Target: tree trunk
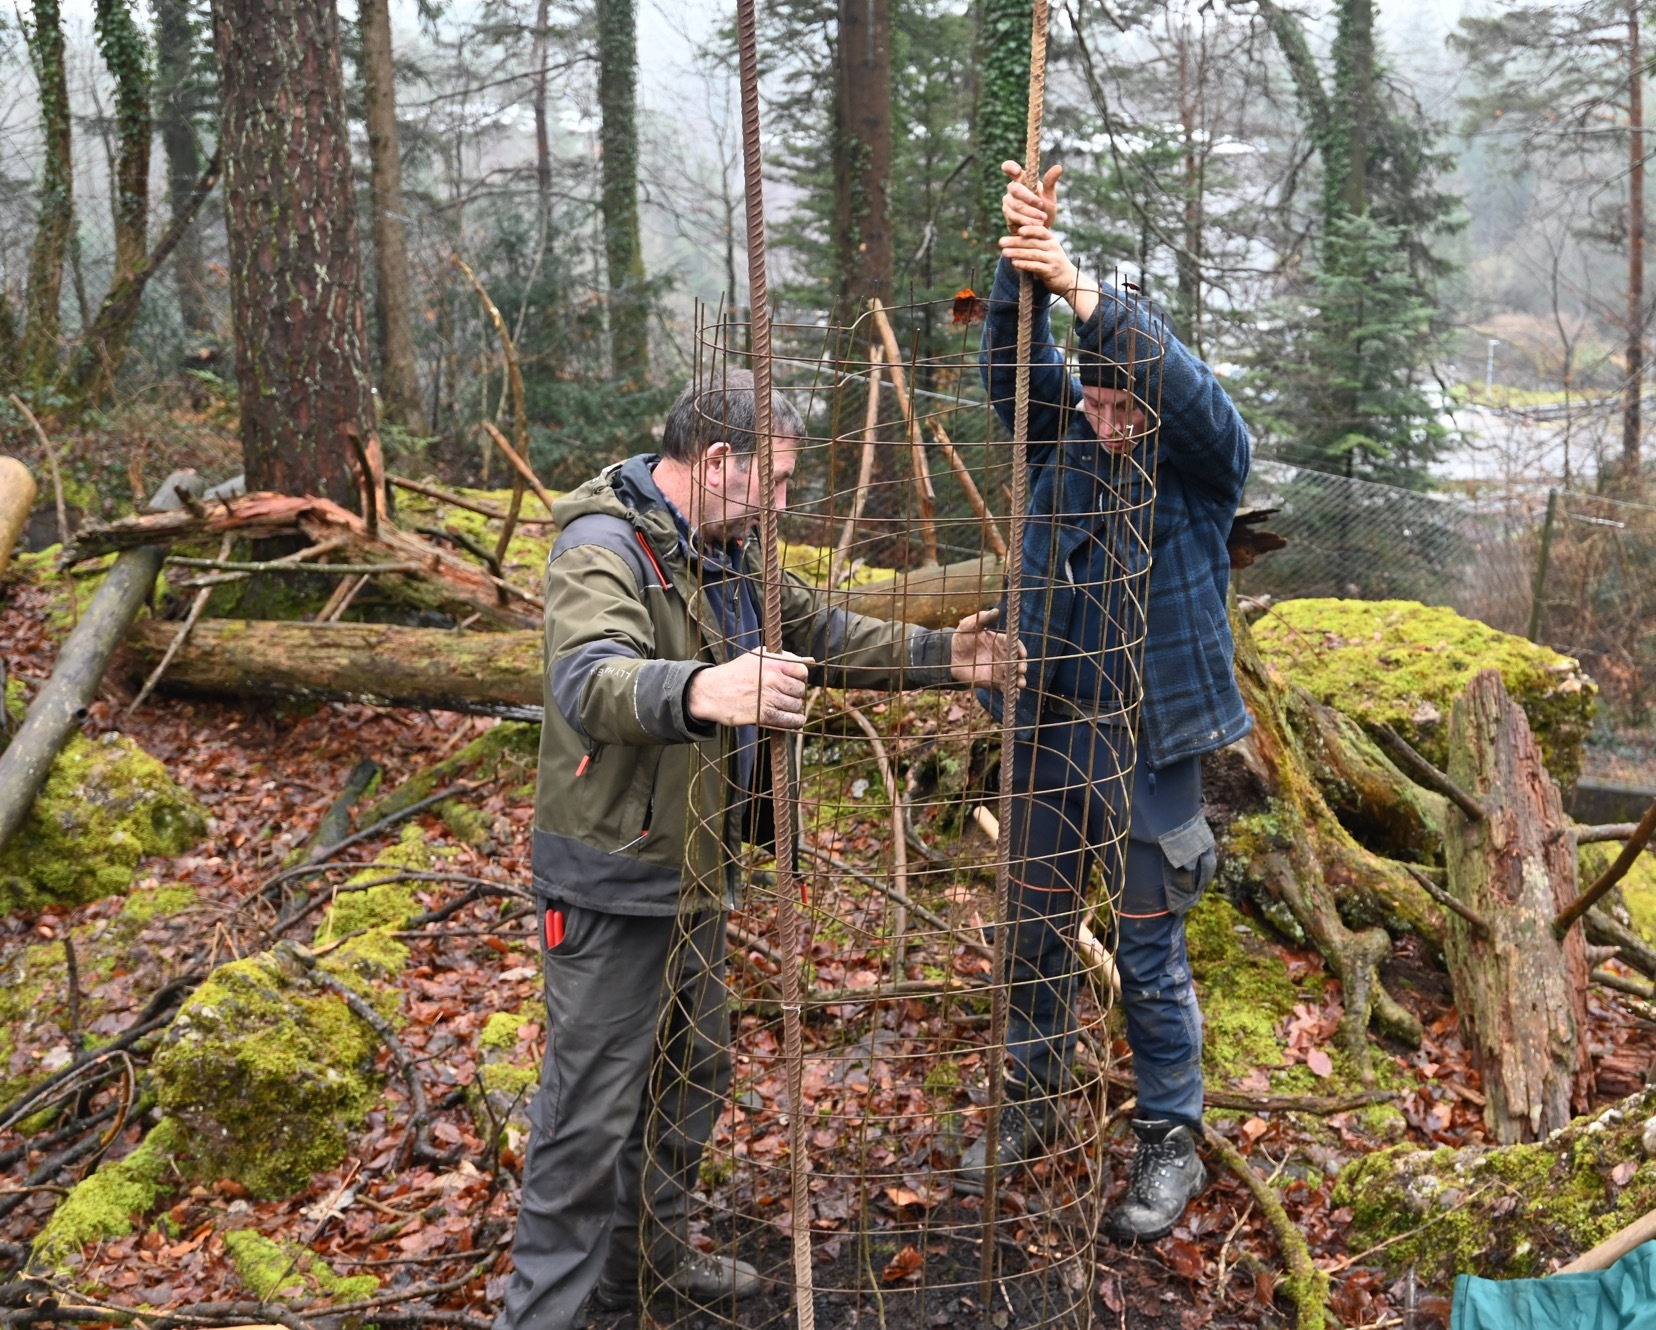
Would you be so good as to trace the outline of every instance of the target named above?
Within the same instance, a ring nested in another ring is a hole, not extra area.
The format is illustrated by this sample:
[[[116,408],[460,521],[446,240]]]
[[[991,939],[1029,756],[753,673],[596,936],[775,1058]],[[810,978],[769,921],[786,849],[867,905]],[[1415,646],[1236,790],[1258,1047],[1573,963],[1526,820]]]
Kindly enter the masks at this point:
[[[1176,259],[1176,266],[1182,339],[1202,356],[1202,278],[1204,174],[1197,144],[1198,124],[1198,99],[1203,91],[1196,81],[1203,66],[1201,52],[1192,53],[1192,27],[1187,21],[1178,35],[1179,100],[1183,166],[1183,207],[1181,243]]]
[[[1446,955],[1466,1038],[1484,1080],[1486,1126],[1501,1144],[1539,1140],[1587,1108],[1592,1082],[1586,1039],[1585,994],[1589,975],[1581,930],[1571,929],[1561,944],[1553,933],[1552,920],[1576,895],[1576,844],[1555,783],[1546,771],[1524,713],[1509,699],[1498,671],[1488,669],[1476,676],[1450,714],[1448,775],[1484,805],[1485,819],[1473,822],[1458,808],[1450,808],[1446,843],[1449,892],[1484,919],[1488,935],[1456,914],[1448,919]]]
[[[214,694],[371,702],[380,705],[441,709],[538,719],[543,698],[541,632],[471,633],[371,624],[315,624],[230,620],[202,620],[169,666],[162,686]],[[179,629],[177,623],[148,620],[136,626],[128,639],[145,671],[161,658]]]
[[[1003,161],[1023,162],[1026,148],[1032,14],[1031,0],[979,0],[979,84],[973,135],[979,190],[976,225],[978,245],[992,252],[1003,227],[999,204],[1007,183],[1000,169]]]
[[[834,156],[839,304],[848,322],[865,310],[872,296],[889,305],[893,278],[893,238],[888,215],[892,151],[890,44],[890,0],[838,0],[838,21]]]
[[[596,0],[598,40],[602,167],[601,202],[610,296],[611,369],[617,378],[641,386],[648,372],[648,310],[638,208],[638,180],[636,0]]]
[[[151,77],[148,44],[126,0],[97,0],[95,30],[101,54],[115,84],[117,147],[112,205],[115,241],[114,272],[97,318],[86,325],[65,377],[73,381],[71,395],[82,401],[97,401],[112,392],[139,308],[138,299],[116,298],[132,291],[135,278],[148,272],[150,264],[147,235],[151,138]]]
[[[195,128],[197,88],[196,59],[200,36],[188,0],[155,0],[156,46],[155,117],[165,154],[171,215],[176,220],[188,206],[203,165]],[[173,270],[181,320],[188,333],[199,335],[213,331],[199,232],[191,228],[182,234],[176,249]]]
[[[1633,0],[1627,6],[1629,90],[1628,244],[1626,376],[1624,394],[1621,476],[1623,490],[1634,496],[1641,490],[1642,385],[1644,374],[1644,252],[1645,244],[1644,189],[1646,144],[1643,138],[1642,64],[1638,4]]]
[[[394,87],[395,76],[388,0],[361,0],[360,19],[376,274],[375,306],[379,337],[380,398],[385,418],[412,431],[421,428],[422,410],[410,307],[410,286]]]
[[[1323,153],[1325,221],[1338,215],[1361,216],[1368,212],[1368,158],[1375,102],[1374,85],[1373,0],[1340,0],[1334,51],[1332,113],[1334,118]]]
[[[58,0],[35,0],[29,42],[38,76],[43,149],[43,162],[39,188],[37,227],[30,254],[25,325],[20,356],[22,376],[31,383],[45,384],[56,378],[63,271],[73,227],[73,174],[71,121],[66,82],[63,35]]]
[[[344,100],[337,15],[331,0],[220,0],[214,11],[215,42],[222,84],[222,138],[230,252],[229,271],[241,406],[241,435],[248,488],[326,497],[355,509],[360,499],[351,441],[376,450],[372,393],[366,366],[362,271]]]
[[[1442,931],[1441,913],[1402,866],[1368,852],[1352,838],[1324,800],[1312,776],[1312,766],[1289,721],[1289,696],[1261,659],[1245,622],[1233,613],[1237,677],[1256,726],[1224,759],[1225,764],[1239,763],[1246,775],[1225,780],[1235,816],[1225,831],[1225,856],[1274,924],[1301,935],[1323,955],[1343,984],[1345,1011],[1339,1039],[1368,1082],[1374,1076],[1366,1032],[1371,1020],[1384,1032],[1417,1043],[1421,1034],[1417,1020],[1385,991],[1378,977],[1379,962],[1391,951],[1387,931],[1371,924],[1350,927],[1341,912],[1366,921],[1384,918],[1428,934]]]

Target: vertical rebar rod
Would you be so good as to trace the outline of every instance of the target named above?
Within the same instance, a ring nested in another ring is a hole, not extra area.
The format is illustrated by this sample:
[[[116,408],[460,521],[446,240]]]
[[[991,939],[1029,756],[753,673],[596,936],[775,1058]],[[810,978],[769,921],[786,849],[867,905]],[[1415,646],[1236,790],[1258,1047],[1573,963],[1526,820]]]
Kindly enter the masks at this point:
[[[1011,891],[1013,768],[1020,688],[1016,664],[1021,625],[1021,586],[1023,527],[1026,507],[1030,371],[1035,293],[1034,277],[1026,273],[1020,275],[1008,553],[1006,564],[1006,611],[1003,626],[1009,654],[1001,684],[1003,708],[1000,741],[1000,778],[996,878],[996,924],[993,942],[988,1102],[986,1127],[981,1277],[984,1318],[990,1318],[997,1251],[999,1122],[1005,1089],[1005,1062],[1008,1015],[1007,967]],[[1048,0],[1033,0],[1024,182],[1031,189],[1040,192],[1040,158],[1048,13]]]
[[[774,440],[772,434],[771,332],[768,302],[758,86],[755,0],[737,0],[738,42],[748,264],[751,349],[761,506],[760,517],[763,593],[763,650],[781,652],[781,580],[774,479]],[[793,785],[788,735],[774,730],[769,739],[775,824],[777,913],[777,950],[783,960],[781,978],[791,1202],[791,1242],[798,1330],[814,1330],[814,1294],[810,1242],[810,1201],[803,1090],[803,1021],[795,874]]]

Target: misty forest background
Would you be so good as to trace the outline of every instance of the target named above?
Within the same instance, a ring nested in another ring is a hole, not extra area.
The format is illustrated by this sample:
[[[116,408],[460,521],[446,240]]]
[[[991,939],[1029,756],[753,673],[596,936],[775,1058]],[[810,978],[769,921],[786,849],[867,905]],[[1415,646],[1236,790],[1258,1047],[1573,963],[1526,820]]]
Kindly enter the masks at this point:
[[[1182,337],[1224,373],[1263,449],[1288,462],[1410,487],[1518,476],[1633,496],[1639,485],[1645,364],[1643,76],[1648,58],[1640,4],[1476,5],[1457,13],[1348,0],[1328,5],[1072,2],[1053,10],[1047,160],[1065,164],[1063,228],[1087,263],[1139,283],[1174,315]],[[360,408],[396,467],[476,480],[488,454],[477,424],[512,416],[493,333],[453,255],[466,259],[497,302],[521,350],[532,465],[557,489],[642,446],[693,361],[695,305],[744,305],[745,260],[733,40],[725,9],[614,0],[363,4],[339,11],[344,76],[286,114],[347,125],[356,199],[327,202],[338,284],[366,301],[367,346],[342,335],[337,374],[374,390]],[[92,448],[78,505],[110,516],[163,474],[170,435],[235,439],[238,363],[232,287],[258,301],[257,281],[237,264],[213,167],[230,116],[246,126],[242,149],[257,153],[258,99],[278,92],[224,64],[207,6],[189,0],[38,2],[0,19],[0,383],[45,416],[153,442],[153,463]],[[850,321],[876,295],[889,304],[943,300],[990,281],[1003,159],[1022,155],[1029,10],[1020,0],[778,0],[761,13],[773,289],[780,317],[806,324]],[[1570,422],[1515,444],[1507,427],[1492,470],[1490,415],[1517,407]],[[332,4],[278,0],[257,7],[267,21],[328,26]],[[915,322],[920,355],[960,341],[947,318]],[[354,503],[345,457],[328,471]]]

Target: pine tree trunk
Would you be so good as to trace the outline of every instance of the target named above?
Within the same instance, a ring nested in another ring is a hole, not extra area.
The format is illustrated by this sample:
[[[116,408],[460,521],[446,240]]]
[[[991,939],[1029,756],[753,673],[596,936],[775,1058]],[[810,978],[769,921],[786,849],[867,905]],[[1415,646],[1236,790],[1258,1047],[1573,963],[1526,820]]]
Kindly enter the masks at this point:
[[[641,385],[648,372],[648,316],[638,203],[636,0],[597,0],[596,15],[598,39],[602,166],[601,202],[610,297],[611,368],[618,379]]]
[[[1642,89],[1643,73],[1637,0],[1632,0],[1627,7],[1628,40],[1629,108],[1627,338],[1621,470],[1622,488],[1635,497],[1641,488],[1642,387],[1644,376],[1644,256],[1645,240],[1644,195],[1646,142],[1643,137],[1644,122]]]
[[[1525,715],[1508,697],[1498,670],[1478,674],[1450,713],[1448,775],[1483,805],[1487,817],[1473,822],[1458,808],[1450,808],[1446,849],[1449,892],[1484,920],[1488,935],[1456,914],[1448,918],[1446,956],[1466,1039],[1484,1080],[1486,1126],[1500,1144],[1540,1140],[1587,1108],[1592,1079],[1587,1046],[1585,999],[1588,971],[1582,931],[1571,929],[1560,944],[1551,921],[1576,896],[1576,847],[1556,784],[1545,769]]]
[[[29,41],[38,76],[43,149],[43,162],[38,197],[37,227],[30,254],[25,324],[21,350],[21,373],[27,381],[37,384],[49,383],[57,374],[62,281],[73,225],[73,176],[71,119],[67,92],[63,37],[58,0],[34,0]]]
[[[1007,182],[1000,169],[1003,161],[1023,162],[1026,147],[1032,10],[1031,0],[980,0],[979,64],[980,80],[974,127],[974,142],[978,178],[977,239],[981,247],[992,253],[1003,226],[999,203]]]
[[[169,203],[175,220],[188,205],[203,165],[194,125],[194,69],[199,36],[187,0],[154,0],[156,27],[156,64],[155,117],[166,158]],[[211,333],[212,325],[199,232],[193,226],[181,236],[175,252],[173,271],[180,315],[184,328],[191,334]]]
[[[330,0],[220,0],[214,11],[215,41],[222,83],[222,136],[230,258],[229,270],[241,406],[241,437],[249,489],[323,496],[355,509],[359,502],[352,438],[363,448],[373,445],[374,413],[366,361],[361,259],[345,110],[337,14]]]
[[[1323,145],[1325,225],[1339,215],[1360,216],[1368,212],[1368,158],[1375,102],[1374,85],[1373,0],[1340,0],[1333,54],[1332,123]]]
[[[839,304],[848,322],[866,310],[871,296],[892,303],[893,239],[888,215],[892,149],[890,45],[890,0],[839,0],[834,156]]]
[[[360,11],[362,56],[372,204],[372,225],[376,272],[375,305],[379,336],[380,398],[385,418],[408,429],[419,429],[422,413],[410,304],[410,285],[396,112],[389,0],[362,0]]]

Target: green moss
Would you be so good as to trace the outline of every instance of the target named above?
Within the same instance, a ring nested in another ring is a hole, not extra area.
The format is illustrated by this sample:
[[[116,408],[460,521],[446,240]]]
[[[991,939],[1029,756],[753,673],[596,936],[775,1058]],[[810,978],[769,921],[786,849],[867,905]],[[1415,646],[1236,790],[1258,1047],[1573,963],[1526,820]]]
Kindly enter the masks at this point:
[[[1656,943],[1656,855],[1646,851],[1639,856],[1617,887],[1633,928],[1649,942]],[[1620,852],[1621,846],[1615,843],[1599,843],[1582,846],[1579,851],[1578,866],[1578,885],[1584,890],[1607,869]]]
[[[359,1123],[379,1088],[374,1064],[379,1041],[336,994],[317,992],[274,953],[265,953],[220,966],[193,995],[170,1026],[151,1066],[161,1104],[184,1125],[190,1154],[209,1174],[231,1176],[262,1197],[288,1194],[304,1186],[313,1172],[335,1166],[346,1153],[349,1130]]]
[[[540,726],[534,723],[503,721],[466,745],[449,758],[399,785],[362,814],[362,824],[367,825],[408,807],[459,779],[509,777],[513,768],[532,775],[538,752]]]
[[[1447,724],[1450,708],[1474,675],[1486,668],[1498,668],[1510,694],[1527,715],[1550,771],[1561,784],[1571,785],[1580,773],[1583,746],[1595,711],[1597,688],[1573,659],[1444,609],[1407,601],[1360,601],[1310,599],[1281,602],[1254,622],[1251,630],[1263,656],[1270,664],[1324,702],[1362,722],[1389,724],[1441,768],[1447,762]]]
[[[206,833],[205,819],[199,807],[171,780],[162,764],[124,736],[111,732],[94,741],[76,733],[59,754],[23,825],[0,854],[0,912],[39,908],[48,904],[77,904],[126,891],[140,861],[151,855],[177,855],[189,849]]]
[[[493,820],[484,810],[471,807],[456,799],[450,799],[438,805],[437,811],[446,828],[457,841],[472,846],[481,846],[488,840]]]
[[[370,1274],[348,1277],[338,1276],[327,1263],[307,1248],[277,1242],[250,1228],[224,1233],[224,1242],[239,1277],[260,1301],[307,1299],[313,1287],[344,1304],[372,1296],[379,1286],[378,1278]]]
[[[1196,980],[1204,1021],[1204,1068],[1209,1076],[1226,1080],[1259,1068],[1277,1068],[1283,1064],[1283,1046],[1277,1035],[1278,1024],[1291,1014],[1295,1003],[1307,1000],[1288,976],[1286,965],[1227,900],[1210,891],[1186,917],[1186,936],[1191,968]]]
[[[1571,1258],[1656,1206],[1656,1162],[1645,1158],[1640,1144],[1644,1125],[1656,1102],[1656,1092],[1649,1091],[1594,1118],[1579,1119],[1549,1141],[1484,1150],[1424,1150],[1404,1145],[1358,1158],[1341,1173],[1334,1194],[1334,1204],[1352,1207],[1352,1248],[1363,1249],[1390,1242],[1374,1256],[1395,1272],[1414,1264],[1424,1278],[1445,1281],[1455,1273],[1470,1272],[1501,1279],[1544,1273],[1550,1258]],[[1635,1166],[1619,1188],[1612,1180],[1612,1171],[1629,1163]]]
[[[316,937],[318,945],[364,929],[401,929],[421,911],[410,882],[383,882],[362,890],[342,892],[329,909]],[[433,866],[433,855],[419,826],[411,824],[404,827],[397,842],[381,851],[370,866],[348,880],[347,887],[383,879],[392,871],[399,868],[427,870]]]
[[[485,1091],[491,1095],[504,1095],[510,1098],[522,1097],[525,1101],[531,1095],[539,1080],[539,1073],[535,1068],[504,1064],[484,1065],[479,1072],[479,1079]]]
[[[26,688],[23,679],[10,675],[6,680],[3,696],[0,701],[9,725],[14,728],[26,718],[28,704]]]
[[[134,1230],[135,1218],[155,1209],[174,1175],[173,1158],[178,1131],[171,1119],[163,1119],[130,1154],[118,1161],[107,1162],[76,1186],[60,1203],[33,1244],[30,1266],[42,1270],[59,1269],[88,1243],[124,1236]]]
[[[515,1012],[496,1012],[489,1017],[479,1038],[479,1047],[484,1049],[505,1050],[515,1049],[518,1042],[518,1031],[525,1022],[523,1016]]]
[[[182,883],[134,890],[128,896],[121,909],[121,918],[135,924],[146,924],[159,915],[173,915],[196,903],[198,899],[195,889]]]

